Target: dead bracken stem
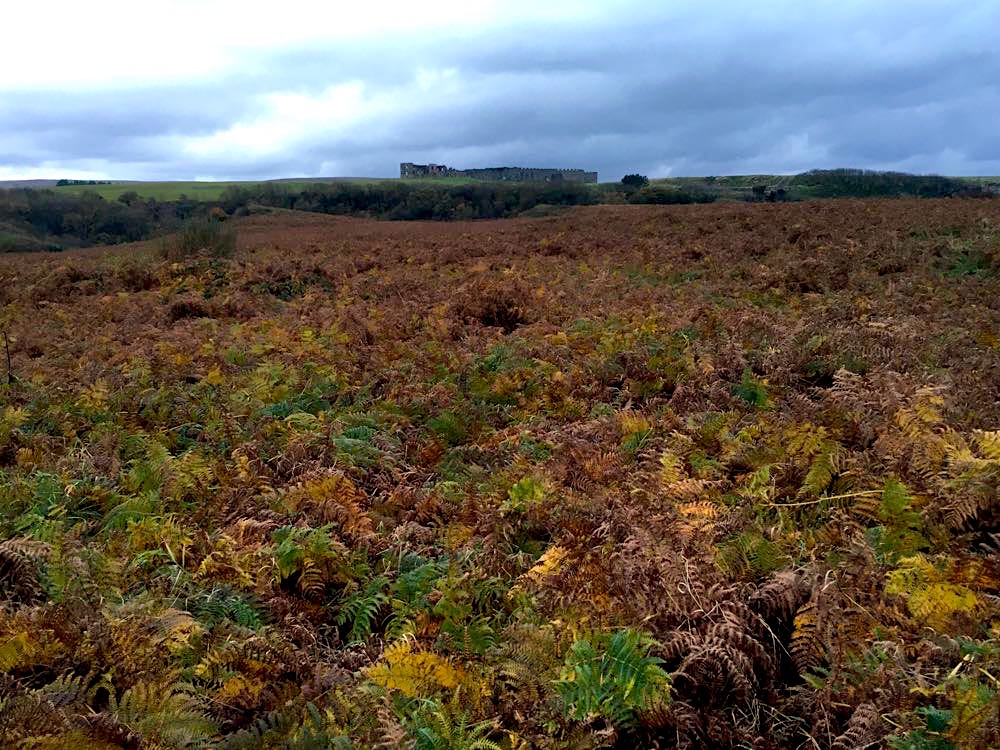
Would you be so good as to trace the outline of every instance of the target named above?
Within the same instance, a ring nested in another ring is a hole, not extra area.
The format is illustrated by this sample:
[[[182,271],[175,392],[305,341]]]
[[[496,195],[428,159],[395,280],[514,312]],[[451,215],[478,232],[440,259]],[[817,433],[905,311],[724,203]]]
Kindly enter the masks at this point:
[[[833,500],[846,499],[854,497],[870,496],[883,494],[883,490],[870,490],[826,496],[821,497],[813,500],[789,503],[771,503],[770,506],[778,508],[795,507],[800,507],[818,504],[827,500]]]
[[[4,343],[6,355],[7,369],[7,381],[9,385],[12,385],[14,381],[8,337],[6,330],[3,333]]]

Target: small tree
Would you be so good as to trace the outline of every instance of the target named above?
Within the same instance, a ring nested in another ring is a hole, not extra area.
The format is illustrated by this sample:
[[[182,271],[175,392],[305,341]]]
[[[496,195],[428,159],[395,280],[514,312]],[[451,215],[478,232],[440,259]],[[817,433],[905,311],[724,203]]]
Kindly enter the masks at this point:
[[[646,176],[639,174],[627,174],[621,180],[622,184],[628,187],[637,188],[641,188],[646,186],[650,183]]]

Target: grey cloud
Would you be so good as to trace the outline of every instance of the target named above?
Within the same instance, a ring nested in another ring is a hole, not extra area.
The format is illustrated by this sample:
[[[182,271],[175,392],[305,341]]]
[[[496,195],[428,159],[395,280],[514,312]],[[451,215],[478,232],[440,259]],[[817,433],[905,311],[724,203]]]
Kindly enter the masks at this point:
[[[626,172],[713,174],[849,166],[985,173],[998,171],[1000,140],[994,124],[1000,111],[1000,58],[992,31],[1000,26],[1000,6],[984,0],[950,8],[938,3],[868,3],[731,5],[729,13],[632,3],[627,12],[595,22],[525,26],[514,19],[486,33],[402,36],[259,55],[240,70],[212,82],[120,91],[37,95],[0,93],[0,166],[28,166],[45,161],[69,165],[88,159],[103,161],[118,178],[185,178],[202,174],[244,179],[318,173],[325,164],[345,175],[393,176],[400,160],[433,160],[461,166],[509,163],[597,168],[603,179],[616,179]],[[261,96],[277,92],[317,94],[333,85],[362,80],[366,96],[392,98],[393,110],[363,120],[347,135],[315,123],[306,139],[261,159],[239,155],[192,160],[176,147],[183,139],[217,132],[265,113]],[[457,97],[415,86],[419,70],[453,69],[461,87]],[[4,143],[19,144],[15,154]]]

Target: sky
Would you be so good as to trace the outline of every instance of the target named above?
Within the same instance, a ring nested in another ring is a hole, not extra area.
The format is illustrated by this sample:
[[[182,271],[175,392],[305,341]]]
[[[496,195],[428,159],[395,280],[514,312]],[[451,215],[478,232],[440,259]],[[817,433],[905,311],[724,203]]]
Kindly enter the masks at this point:
[[[699,0],[605,0],[343,1],[172,0],[153,4],[114,0],[36,0],[5,4],[0,32],[0,180],[43,178],[166,180],[226,180],[308,176],[397,176],[400,161],[444,163],[459,168],[509,165],[597,170],[603,182],[637,171],[652,177],[797,172],[815,168],[856,167],[954,175],[1000,175],[1000,1],[842,0]]]

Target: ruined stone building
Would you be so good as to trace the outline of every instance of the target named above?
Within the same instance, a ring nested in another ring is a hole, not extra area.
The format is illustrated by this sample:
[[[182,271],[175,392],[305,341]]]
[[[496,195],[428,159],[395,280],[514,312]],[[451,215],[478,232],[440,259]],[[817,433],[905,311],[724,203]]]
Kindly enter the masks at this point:
[[[434,164],[423,165],[405,162],[400,164],[400,178],[415,178],[445,176],[461,177],[479,181],[534,182],[556,183],[560,182],[573,183],[596,183],[598,178],[597,172],[574,169],[558,169],[507,167],[498,167],[458,170],[444,165]]]
[[[400,163],[400,178],[412,178],[434,176],[446,176],[455,171],[444,165],[434,164],[419,165],[412,163]]]

